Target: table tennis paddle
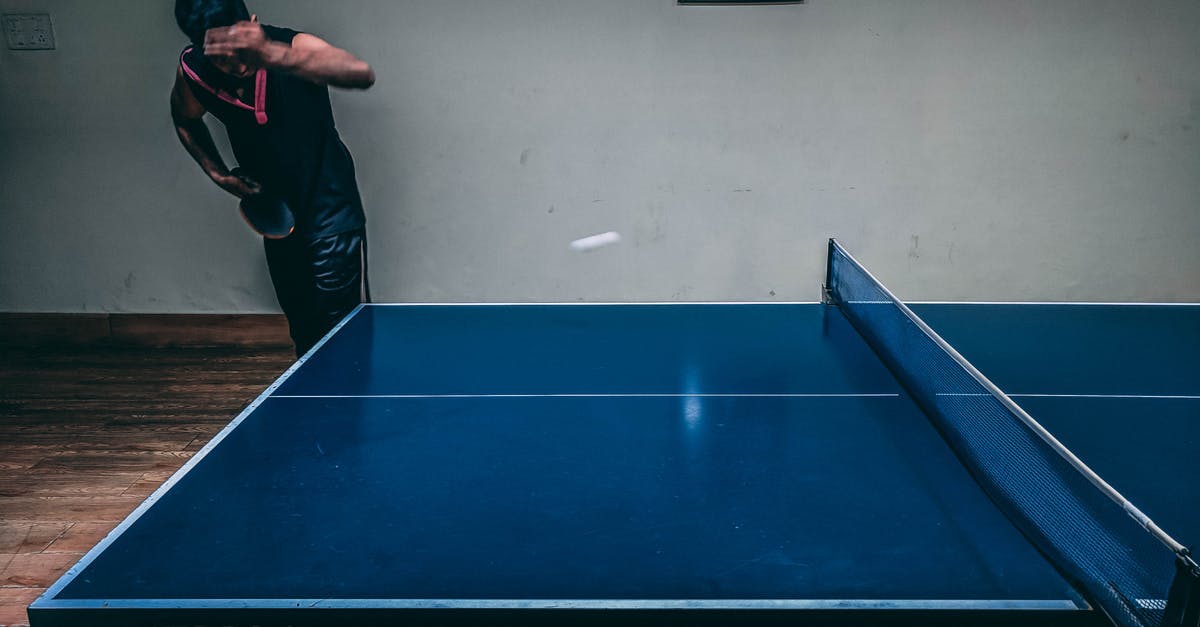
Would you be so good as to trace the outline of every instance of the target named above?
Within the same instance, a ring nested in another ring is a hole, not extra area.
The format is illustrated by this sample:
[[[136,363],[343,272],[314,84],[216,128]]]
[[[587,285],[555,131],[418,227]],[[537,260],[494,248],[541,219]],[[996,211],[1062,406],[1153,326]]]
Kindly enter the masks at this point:
[[[245,222],[258,234],[269,239],[282,239],[287,237],[295,230],[295,221],[293,213],[283,199],[264,190],[259,193],[243,198],[239,204],[240,211]],[[239,176],[243,174],[239,167],[231,173]]]

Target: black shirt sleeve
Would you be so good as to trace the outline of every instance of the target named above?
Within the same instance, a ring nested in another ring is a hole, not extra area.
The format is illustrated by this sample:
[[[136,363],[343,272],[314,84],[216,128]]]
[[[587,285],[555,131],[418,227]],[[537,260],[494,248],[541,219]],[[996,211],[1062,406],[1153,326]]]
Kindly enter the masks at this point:
[[[272,40],[284,43],[291,44],[294,37],[301,32],[289,28],[273,26],[264,24],[262,27],[267,37]]]

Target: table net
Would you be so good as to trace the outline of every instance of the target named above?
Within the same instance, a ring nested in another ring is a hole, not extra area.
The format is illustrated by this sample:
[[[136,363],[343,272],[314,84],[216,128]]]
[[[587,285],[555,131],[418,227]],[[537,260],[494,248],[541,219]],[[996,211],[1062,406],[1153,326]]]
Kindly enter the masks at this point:
[[[1023,533],[1115,623],[1124,626],[1153,627],[1197,624],[1197,567],[1185,550],[1094,474],[876,280],[835,241],[831,240],[826,288],[828,300],[837,305],[927,415],[962,462],[993,501]]]

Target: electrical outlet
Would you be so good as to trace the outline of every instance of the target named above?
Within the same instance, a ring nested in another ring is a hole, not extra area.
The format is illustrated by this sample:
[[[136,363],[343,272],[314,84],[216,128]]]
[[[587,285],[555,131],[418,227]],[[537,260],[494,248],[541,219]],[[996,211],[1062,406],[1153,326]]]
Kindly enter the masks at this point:
[[[55,42],[52,22],[49,14],[3,14],[3,24],[8,48],[14,50],[46,50],[55,49]]]

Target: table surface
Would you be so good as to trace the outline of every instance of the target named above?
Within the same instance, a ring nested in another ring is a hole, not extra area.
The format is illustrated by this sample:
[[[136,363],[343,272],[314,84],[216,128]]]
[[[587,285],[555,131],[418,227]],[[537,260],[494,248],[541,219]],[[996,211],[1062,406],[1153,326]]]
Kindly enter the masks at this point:
[[[1026,624],[1031,620],[1088,624],[1103,620],[982,493],[915,404],[835,307],[826,304],[724,304],[370,305],[361,307],[307,357],[303,358],[30,608],[33,625],[126,623],[197,617],[300,625],[314,616],[390,620],[402,614],[424,619],[520,612],[539,617],[569,609],[592,618],[661,618],[667,613],[773,620],[862,618],[896,622],[946,619]],[[1200,436],[1200,305],[924,304],[911,307],[994,382],[1163,527],[1185,542],[1200,536],[1200,498],[1195,454]]]

